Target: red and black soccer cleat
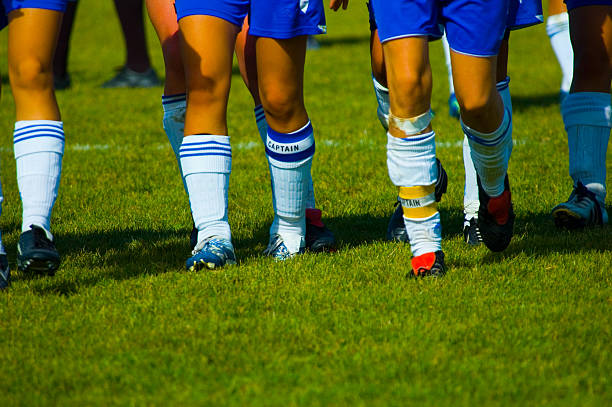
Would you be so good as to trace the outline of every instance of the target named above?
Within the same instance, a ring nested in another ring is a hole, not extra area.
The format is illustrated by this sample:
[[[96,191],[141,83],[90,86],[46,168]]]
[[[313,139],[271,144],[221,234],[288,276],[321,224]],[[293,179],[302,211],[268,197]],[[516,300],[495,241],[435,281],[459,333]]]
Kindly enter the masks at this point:
[[[507,248],[513,235],[513,229],[515,217],[511,197],[508,175],[506,175],[504,182],[504,191],[500,196],[492,198],[488,196],[482,187],[479,176],[477,179],[479,191],[479,197],[480,205],[478,215],[478,225],[482,239],[487,248],[495,252],[500,252]]]
[[[443,276],[446,272],[444,261],[444,254],[440,249],[439,251],[426,253],[412,258],[411,262],[412,270],[409,275],[411,277],[423,277],[428,276],[439,277]]]

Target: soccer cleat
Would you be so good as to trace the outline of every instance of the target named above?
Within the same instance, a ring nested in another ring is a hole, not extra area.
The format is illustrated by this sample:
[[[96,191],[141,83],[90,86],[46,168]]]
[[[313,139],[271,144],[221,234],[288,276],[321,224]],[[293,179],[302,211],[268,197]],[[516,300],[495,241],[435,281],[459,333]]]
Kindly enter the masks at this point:
[[[449,114],[451,117],[459,119],[460,117],[460,107],[458,103],[457,99],[454,93],[451,93],[448,100],[449,110]]]
[[[191,257],[186,260],[186,269],[189,271],[197,271],[206,268],[212,270],[228,265],[232,265],[236,264],[236,259],[232,243],[226,239],[213,237],[202,241],[193,249]]]
[[[3,254],[0,254],[0,290],[7,288],[10,284],[10,273],[7,256],[5,253],[1,253]]]
[[[403,214],[403,209],[398,200],[395,204],[396,208],[389,221],[387,231],[387,240],[408,243],[408,236],[405,228]],[[439,175],[435,185],[435,198],[436,202],[440,202],[443,194],[447,192],[448,176],[439,159],[436,159],[436,163]]]
[[[326,226],[321,220],[321,210],[312,208],[306,208],[306,233],[305,240],[306,248],[314,252],[320,252],[333,251],[335,247],[335,236]]]
[[[440,249],[439,251],[426,253],[422,255],[412,258],[411,262],[412,268],[411,277],[423,277],[427,276],[440,277],[444,275],[446,271],[444,261],[444,254]]]
[[[591,226],[600,226],[608,223],[608,215],[604,205],[600,203],[595,194],[589,190],[579,181],[577,185],[573,190],[567,202],[562,203],[553,208],[552,215],[556,226],[569,229],[578,229]]]
[[[264,251],[264,255],[272,257],[278,261],[288,260],[296,255],[304,252],[304,248],[301,248],[299,252],[295,253],[291,253],[287,248],[282,238],[279,234],[273,234],[270,238],[268,246]]]
[[[60,265],[60,257],[55,246],[52,236],[45,231],[42,227],[35,225],[31,225],[29,230],[23,232],[20,236],[17,248],[18,248],[17,264],[19,270],[26,272],[30,272],[53,275]]]
[[[504,191],[500,196],[491,198],[486,193],[482,187],[479,176],[477,181],[479,192],[479,197],[480,205],[478,213],[477,225],[480,231],[483,243],[492,251],[497,252],[503,251],[509,244],[513,235],[513,229],[515,217],[511,197],[508,175],[506,175],[504,182]]]
[[[103,88],[146,88],[160,86],[161,83],[152,67],[142,73],[134,71],[124,65],[119,71],[116,76],[107,81],[100,86]]]
[[[482,244],[482,237],[478,226],[477,219],[473,217],[469,219],[464,219],[464,229],[463,227],[464,240],[467,244],[475,246]]]

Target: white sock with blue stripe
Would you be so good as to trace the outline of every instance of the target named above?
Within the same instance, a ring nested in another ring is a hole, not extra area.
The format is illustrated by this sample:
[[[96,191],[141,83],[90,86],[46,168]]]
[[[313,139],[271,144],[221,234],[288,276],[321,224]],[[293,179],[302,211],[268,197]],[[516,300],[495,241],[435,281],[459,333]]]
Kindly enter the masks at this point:
[[[29,120],[15,122],[14,139],[14,152],[16,161],[18,185],[23,206],[22,231],[28,231],[31,225],[37,225],[42,227],[50,233],[50,221],[52,209],[58,193],[65,139],[62,122],[49,120]]]
[[[208,238],[215,237],[231,240],[231,233],[227,214],[229,177],[231,170],[231,149],[228,136],[212,135],[192,135],[184,137],[179,152],[184,181],[187,188],[193,217],[195,225],[198,230],[198,243]]]
[[[508,164],[512,149],[512,117],[508,109],[504,109],[504,115],[500,126],[494,131],[490,133],[482,133],[470,128],[461,121],[461,125],[466,136],[468,138],[471,151],[471,155],[476,171],[480,178],[483,189],[490,197],[496,197],[500,195],[504,192],[504,181],[508,168]]]
[[[562,104],[562,114],[568,137],[569,157],[569,170],[575,186],[581,181],[589,190],[595,193],[602,204],[604,203],[606,194],[606,154],[612,125],[611,114],[612,110],[609,93],[597,92],[576,92],[568,95]]]
[[[556,56],[562,71],[562,82],[560,88],[562,92],[568,93],[570,89],[573,75],[573,64],[574,56],[570,38],[569,27],[569,20],[568,13],[564,12],[556,15],[549,16],[546,23],[546,30],[550,39],[551,45]]]
[[[465,174],[464,205],[465,219],[478,218],[479,200],[476,173],[472,159],[470,146],[467,136],[464,136],[463,151],[463,155]],[[512,119],[512,105],[509,87],[510,78],[508,77],[496,84],[497,89],[501,97],[505,107]]]
[[[277,234],[281,236],[290,253],[298,253],[305,245],[305,218],[306,200],[312,160],[315,150],[315,144],[312,126],[310,120],[305,126],[294,132],[286,134],[277,132],[268,127],[266,146],[266,152],[270,165],[275,216],[270,231],[270,236]]]
[[[257,127],[262,141],[265,147],[266,143],[268,126],[267,123],[262,105],[257,105],[254,109]],[[310,208],[312,209],[316,208],[315,196],[312,178],[309,173],[310,177],[307,184],[306,208]],[[273,200],[275,199],[273,193]]]
[[[171,146],[176,158],[181,178],[183,181],[180,159],[180,152],[179,152],[183,138],[186,107],[186,93],[174,95],[162,96],[162,105],[164,113],[163,118],[163,127]],[[183,180],[184,189],[187,191],[185,184]]]

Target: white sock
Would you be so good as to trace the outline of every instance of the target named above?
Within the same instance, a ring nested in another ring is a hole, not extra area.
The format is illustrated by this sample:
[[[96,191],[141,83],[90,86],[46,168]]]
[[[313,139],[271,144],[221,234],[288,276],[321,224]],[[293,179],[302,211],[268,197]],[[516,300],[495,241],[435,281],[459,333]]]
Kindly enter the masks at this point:
[[[265,147],[266,143],[268,126],[267,123],[262,105],[259,105],[254,108],[256,123],[260,136]],[[315,196],[313,182],[311,176],[309,172],[309,179],[307,182],[306,208],[312,209],[316,208]],[[273,202],[275,200],[273,192]]]
[[[57,196],[59,186],[65,138],[62,121],[40,120],[16,121],[14,133],[14,152],[16,161],[18,185],[23,206],[22,231],[28,231],[31,225],[39,225],[50,233],[50,222],[51,212]]]
[[[504,190],[504,181],[508,168],[508,164],[512,149],[512,119],[509,111],[505,108],[504,116],[501,124],[493,133],[482,133],[470,128],[461,121],[461,123],[464,133],[468,139],[471,151],[471,155],[476,171],[480,178],[484,191],[491,197],[496,197],[502,194]]]
[[[464,205],[465,219],[477,218],[478,216],[479,203],[478,190],[476,175],[476,170],[475,170],[471,155],[471,150],[467,136],[464,136],[463,151],[463,155],[465,174]],[[512,119],[512,105],[509,87],[510,78],[507,77],[496,84],[497,89],[502,99],[505,108]]]
[[[406,208],[411,209],[418,209],[435,203],[434,186],[438,177],[435,150],[435,133],[432,131],[428,133],[414,135],[403,138],[397,138],[388,133],[387,152],[387,163],[390,178],[394,185],[400,187],[400,201],[406,212]],[[441,226],[439,212],[435,211],[431,216],[416,218],[404,216],[404,221],[412,252],[415,257],[426,253],[441,250]],[[429,186],[431,193],[411,199],[402,199],[402,188],[411,189],[419,186]]]
[[[389,89],[380,84],[372,75],[373,84],[376,97],[377,101],[377,115],[381,124],[385,130],[388,130],[388,120],[390,107],[389,94]]]
[[[471,150],[467,136],[464,136],[463,149],[463,156],[465,175],[464,200],[464,209],[465,219],[478,218],[479,200],[476,171],[471,156]]]
[[[442,42],[444,51],[445,58],[447,70],[449,87],[449,94],[453,94],[455,93],[454,88],[454,84],[453,79],[451,62],[450,53],[450,49],[446,34],[444,34],[442,38]]]
[[[290,253],[298,253],[305,244],[305,216],[307,189],[312,160],[315,150],[315,144],[312,126],[309,121],[305,126],[298,130],[289,134],[279,133],[268,127],[266,146],[266,151],[270,166],[274,204],[275,217],[270,230],[270,235],[279,234],[282,238]]]
[[[612,125],[611,120],[611,110],[610,93],[590,92],[576,92],[568,95],[562,104],[562,113],[565,126],[568,135],[569,157],[569,170],[575,186],[580,181],[590,190],[596,194],[602,203],[605,201],[606,191],[606,154]]]
[[[163,127],[175,155],[185,190],[186,192],[187,189],[183,179],[180,160],[180,154],[179,152],[183,138],[184,127],[186,107],[186,94],[176,94],[178,95],[162,96],[162,105],[164,113],[163,118]]]
[[[549,16],[546,23],[546,27],[547,33],[550,39],[551,45],[556,56],[562,71],[562,76],[561,91],[568,93],[571,85],[573,74],[573,61],[574,57],[569,32],[569,19],[567,11],[556,15]]]
[[[195,225],[198,230],[198,243],[208,238],[215,237],[231,240],[231,233],[227,214],[229,177],[231,170],[231,149],[228,136],[212,135],[191,135],[184,138],[180,149],[180,158],[184,181],[187,188],[193,217]]]

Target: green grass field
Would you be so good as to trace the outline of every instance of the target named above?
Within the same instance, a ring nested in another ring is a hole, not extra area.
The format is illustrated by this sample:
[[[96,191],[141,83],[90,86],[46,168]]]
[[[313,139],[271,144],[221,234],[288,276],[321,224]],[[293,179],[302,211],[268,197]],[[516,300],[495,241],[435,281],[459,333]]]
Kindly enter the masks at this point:
[[[321,39],[322,48],[307,55],[307,104],[318,142],[313,169],[318,205],[339,240],[339,250],[332,254],[307,254],[282,264],[263,257],[272,213],[267,166],[254,122],[251,99],[236,73],[229,108],[229,127],[234,149],[229,211],[239,265],[216,272],[184,272],[191,222],[188,204],[171,150],[161,127],[161,88],[138,90],[110,90],[98,88],[123,61],[123,45],[111,1],[84,3],[78,12],[70,62],[74,88],[58,93],[67,136],[62,183],[52,225],[64,263],[55,277],[31,278],[15,271],[21,213],[12,148],[14,109],[6,78],[6,31],[0,40],[1,71],[4,76],[0,121],[3,137],[0,152],[4,202],[0,223],[14,278],[11,288],[0,294],[0,405],[412,405],[612,405],[612,236],[610,227],[574,233],[556,230],[548,213],[554,205],[566,199],[571,190],[566,139],[557,101],[560,74],[543,25],[518,32],[511,37],[510,73],[514,107],[514,150],[510,170],[517,221],[514,240],[501,255],[465,245],[461,236],[463,173],[460,127],[446,112],[447,86],[441,43],[431,44],[438,153],[449,174],[449,189],[440,206],[449,273],[443,279],[407,279],[411,254],[408,246],[385,242],[384,235],[397,193],[387,176],[385,149],[386,136],[376,118],[376,105],[370,81],[367,14],[362,2],[353,2],[345,14],[328,15],[329,35]],[[149,40],[155,67],[162,73],[161,54],[151,29]],[[608,173],[612,173],[612,149],[608,149]]]

